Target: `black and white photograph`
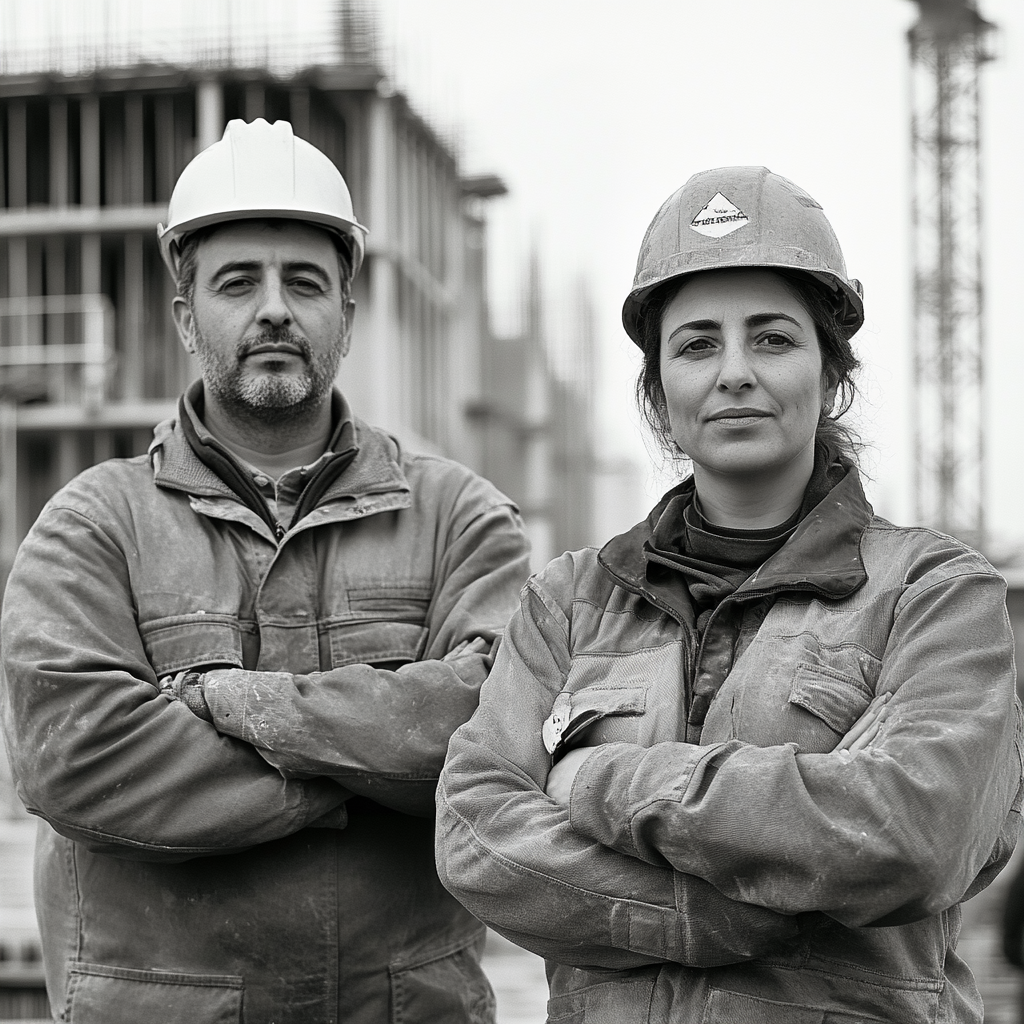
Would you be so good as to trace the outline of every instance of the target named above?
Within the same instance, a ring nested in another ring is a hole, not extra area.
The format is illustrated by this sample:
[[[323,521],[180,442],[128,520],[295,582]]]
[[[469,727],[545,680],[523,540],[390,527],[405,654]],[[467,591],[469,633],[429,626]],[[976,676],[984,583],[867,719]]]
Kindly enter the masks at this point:
[[[1018,304],[1024,267],[1024,4],[1000,0],[0,0],[0,1022],[72,1024],[1024,1024],[1024,681],[1024,349]]]

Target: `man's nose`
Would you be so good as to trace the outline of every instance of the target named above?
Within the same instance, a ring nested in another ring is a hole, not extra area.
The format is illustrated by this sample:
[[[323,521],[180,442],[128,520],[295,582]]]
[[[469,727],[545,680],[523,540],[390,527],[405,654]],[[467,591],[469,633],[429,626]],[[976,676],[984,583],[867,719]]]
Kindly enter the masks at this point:
[[[259,295],[259,307],[256,314],[257,321],[262,325],[273,327],[279,327],[288,325],[292,323],[293,317],[287,299],[287,293],[283,282],[275,274],[271,274],[263,281]]]

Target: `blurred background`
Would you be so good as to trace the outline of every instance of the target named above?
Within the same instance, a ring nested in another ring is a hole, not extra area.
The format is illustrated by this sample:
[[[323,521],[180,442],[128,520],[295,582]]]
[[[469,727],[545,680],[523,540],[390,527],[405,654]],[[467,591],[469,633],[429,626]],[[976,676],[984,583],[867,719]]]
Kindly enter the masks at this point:
[[[632,398],[637,357],[618,320],[645,227],[663,200],[697,170],[728,164],[763,164],[795,181],[821,202],[843,245],[850,272],[864,283],[868,321],[854,344],[865,366],[853,419],[863,439],[868,494],[880,515],[953,532],[980,547],[1007,577],[1017,636],[1024,636],[1024,478],[1018,453],[1024,436],[1024,334],[1018,307],[1024,233],[1024,4],[1004,0],[289,0],[0,0],[0,587],[22,537],[49,496],[76,473],[100,459],[144,453],[154,424],[173,412],[176,395],[199,373],[178,344],[169,312],[173,288],[159,257],[155,232],[180,169],[235,117],[283,119],[334,159],[351,186],[357,215],[370,229],[367,263],[356,285],[356,336],[338,380],[360,415],[416,445],[457,458],[497,482],[523,509],[538,567],[563,550],[602,541],[635,523],[680,471],[644,437]],[[31,893],[32,822],[23,814],[0,754],[0,1020],[45,1016]],[[1018,977],[1000,956],[998,924],[1011,870],[966,908],[962,947],[981,980],[989,1021],[1017,1021]],[[544,1020],[545,988],[541,963],[494,937],[487,954],[503,1024]]]

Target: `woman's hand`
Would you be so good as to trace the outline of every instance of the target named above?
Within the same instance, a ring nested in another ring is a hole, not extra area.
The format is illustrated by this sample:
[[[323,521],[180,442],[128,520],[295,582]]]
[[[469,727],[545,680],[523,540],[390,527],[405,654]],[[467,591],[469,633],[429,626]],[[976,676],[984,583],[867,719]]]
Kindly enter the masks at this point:
[[[850,756],[867,747],[876,736],[881,725],[888,717],[888,704],[892,693],[886,692],[875,697],[861,716],[835,747],[833,753],[844,753]]]
[[[559,804],[568,807],[571,789],[576,775],[584,762],[598,747],[592,746],[585,746],[572,749],[561,758],[552,768],[548,776],[546,792],[549,797]]]

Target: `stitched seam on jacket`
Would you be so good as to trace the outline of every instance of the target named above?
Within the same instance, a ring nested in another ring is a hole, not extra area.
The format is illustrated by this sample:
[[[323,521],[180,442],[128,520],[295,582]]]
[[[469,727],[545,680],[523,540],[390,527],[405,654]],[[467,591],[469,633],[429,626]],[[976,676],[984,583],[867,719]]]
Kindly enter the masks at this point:
[[[628,819],[628,829],[631,843],[634,850],[639,851],[640,847],[635,830],[635,820],[638,815],[649,808],[659,803],[670,803],[681,804],[693,784],[694,777],[698,769],[708,760],[717,754],[727,744],[719,743],[708,747],[706,751],[691,767],[685,785],[679,786],[676,795],[660,794],[637,806]]]
[[[557,877],[526,866],[510,859],[486,844],[473,827],[446,799],[447,811],[462,824],[478,847],[496,861],[525,877],[543,878],[571,893],[580,893],[603,901],[609,904],[642,907],[678,916],[678,912],[671,906],[645,903],[621,897],[611,896],[568,883]],[[623,858],[629,856],[612,851]]]
[[[906,610],[919,599],[927,594],[933,589],[958,581],[973,578],[984,580],[994,580],[1005,584],[1004,578],[994,571],[990,572],[979,570],[971,570],[947,576],[929,585],[922,590],[917,591],[912,597],[907,597],[905,592],[896,603],[893,615],[895,623]],[[904,581],[904,587],[908,586]]]

